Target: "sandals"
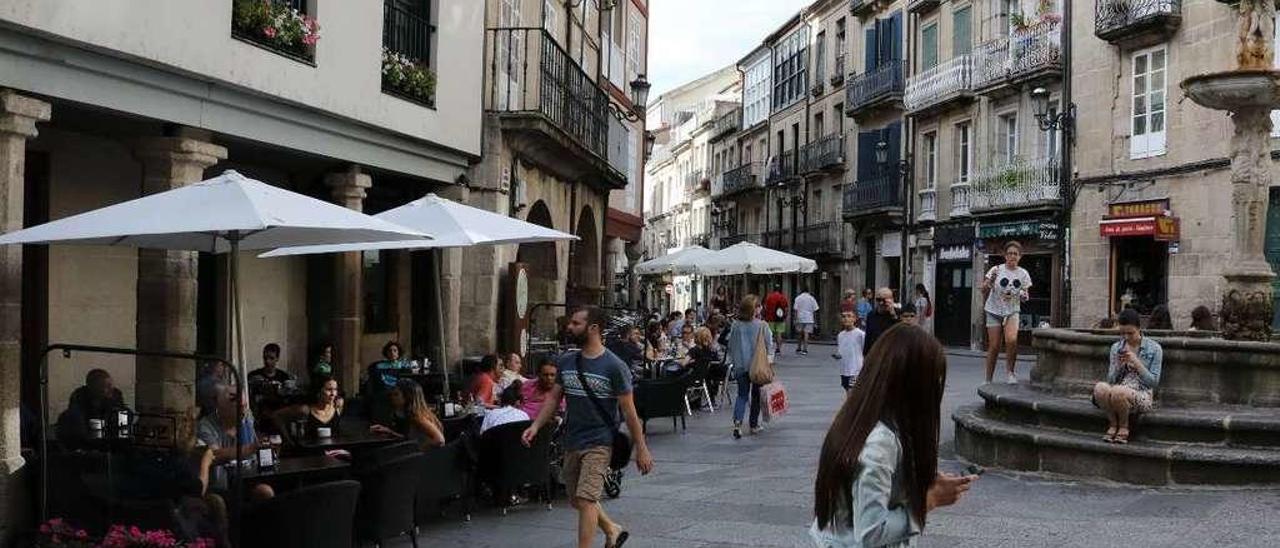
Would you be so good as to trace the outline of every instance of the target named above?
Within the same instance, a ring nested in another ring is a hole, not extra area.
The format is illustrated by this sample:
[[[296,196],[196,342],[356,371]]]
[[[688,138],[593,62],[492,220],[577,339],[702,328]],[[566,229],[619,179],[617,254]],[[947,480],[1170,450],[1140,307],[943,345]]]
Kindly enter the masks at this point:
[[[1117,432],[1114,438],[1114,443],[1121,444],[1127,444],[1129,440],[1130,433],[1129,429],[1125,428],[1120,428]]]
[[[1115,438],[1117,431],[1117,427],[1112,426],[1108,428],[1108,429],[1102,438],[1105,442],[1111,443],[1115,443]]]
[[[606,548],[622,548],[625,543],[629,538],[629,531],[623,530],[614,538],[612,543],[609,543],[606,538]]]

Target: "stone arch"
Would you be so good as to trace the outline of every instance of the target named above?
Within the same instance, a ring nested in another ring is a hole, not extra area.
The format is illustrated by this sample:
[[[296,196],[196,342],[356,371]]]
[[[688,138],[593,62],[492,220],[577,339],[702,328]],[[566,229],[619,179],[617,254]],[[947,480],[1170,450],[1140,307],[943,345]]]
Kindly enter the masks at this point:
[[[557,248],[555,242],[537,242],[518,245],[516,261],[527,265],[529,302],[531,306],[538,303],[553,303],[557,300],[556,295],[558,268]],[[541,337],[554,332],[555,327],[554,318],[558,312],[552,308],[540,307],[530,319],[530,327],[531,335]],[[555,229],[552,215],[546,202],[539,200],[530,207],[525,221],[548,228]]]
[[[601,259],[601,247],[594,210],[589,206],[584,206],[578,216],[575,233],[579,240],[574,243],[574,250],[569,267],[569,301],[575,304],[599,304],[602,296],[600,263]]]

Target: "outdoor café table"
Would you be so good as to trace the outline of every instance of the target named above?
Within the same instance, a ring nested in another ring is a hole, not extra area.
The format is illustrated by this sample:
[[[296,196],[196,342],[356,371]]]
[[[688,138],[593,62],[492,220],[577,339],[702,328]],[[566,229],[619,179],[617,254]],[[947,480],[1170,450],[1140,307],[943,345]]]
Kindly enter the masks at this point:
[[[266,481],[286,479],[293,480],[300,484],[305,481],[321,476],[330,476],[345,472],[352,466],[349,461],[322,454],[287,457],[282,457],[274,468],[245,470],[242,477],[246,480],[259,481]]]
[[[344,417],[328,439],[309,436],[295,442],[299,448],[311,451],[320,450],[341,449],[354,450],[370,448],[393,443],[404,439],[401,435],[376,433],[371,432],[367,421]]]

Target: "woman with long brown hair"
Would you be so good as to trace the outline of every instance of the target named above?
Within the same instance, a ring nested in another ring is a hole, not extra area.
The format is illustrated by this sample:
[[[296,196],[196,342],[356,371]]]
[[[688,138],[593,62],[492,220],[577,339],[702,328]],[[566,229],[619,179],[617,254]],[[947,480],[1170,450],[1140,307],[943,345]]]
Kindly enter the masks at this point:
[[[391,426],[376,424],[370,427],[371,432],[387,434],[393,433],[402,435],[413,441],[418,442],[422,449],[443,445],[445,441],[443,424],[430,406],[426,403],[421,386],[411,379],[402,379],[387,393],[392,411]]]
[[[937,466],[941,401],[946,383],[946,357],[938,341],[919,327],[900,324],[889,329],[872,348],[865,364],[824,440],[815,485],[815,520],[810,533],[819,547],[910,546],[925,524],[928,511],[955,503],[977,477],[937,473]]]

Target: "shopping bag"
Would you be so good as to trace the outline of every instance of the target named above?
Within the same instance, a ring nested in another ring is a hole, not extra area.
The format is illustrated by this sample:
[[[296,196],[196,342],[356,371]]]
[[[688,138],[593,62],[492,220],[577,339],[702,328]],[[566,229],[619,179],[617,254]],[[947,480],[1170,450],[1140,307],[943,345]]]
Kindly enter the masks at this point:
[[[767,409],[771,419],[784,415],[789,411],[789,404],[785,387],[781,382],[776,381],[765,385],[761,389],[761,394],[763,401],[762,409]]]
[[[758,330],[752,359],[748,373],[751,382],[762,385],[767,384],[773,381],[774,375],[771,358],[773,358],[768,351],[764,333],[765,329],[762,328]]]

